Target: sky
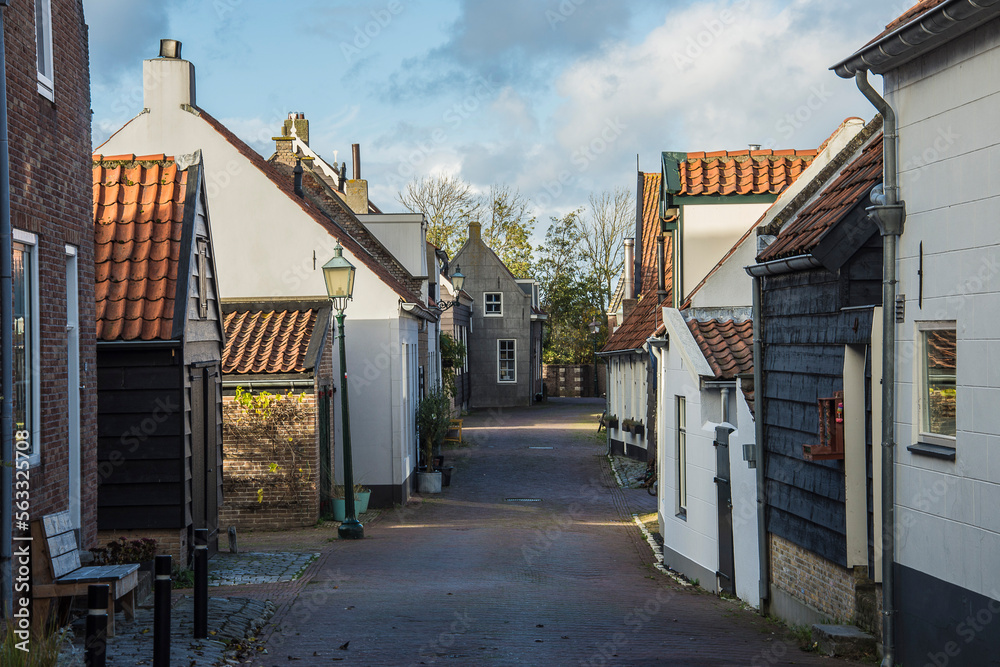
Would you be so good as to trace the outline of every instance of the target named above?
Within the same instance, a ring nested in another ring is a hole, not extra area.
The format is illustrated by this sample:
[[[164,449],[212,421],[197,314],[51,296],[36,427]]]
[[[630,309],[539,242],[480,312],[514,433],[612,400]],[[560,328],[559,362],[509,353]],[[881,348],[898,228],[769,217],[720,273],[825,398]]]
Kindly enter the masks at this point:
[[[290,111],[303,112],[310,121],[310,146],[328,161],[350,161],[351,143],[361,145],[362,175],[369,181],[370,197],[384,212],[402,211],[397,195],[413,177],[454,174],[484,193],[494,182],[518,189],[530,202],[537,221],[534,238],[539,243],[551,219],[587,205],[589,194],[621,187],[635,191],[636,169],[659,172],[661,151],[742,150],[755,143],[767,148],[816,149],[846,117],[872,118],[875,111],[850,82],[827,69],[868,42],[914,1],[828,0],[299,0],[291,4],[259,0],[83,0],[89,27],[94,147],[142,110],[141,60],[158,56],[160,37],[183,41],[182,56],[196,65],[197,103],[267,158],[274,152],[273,138]]]

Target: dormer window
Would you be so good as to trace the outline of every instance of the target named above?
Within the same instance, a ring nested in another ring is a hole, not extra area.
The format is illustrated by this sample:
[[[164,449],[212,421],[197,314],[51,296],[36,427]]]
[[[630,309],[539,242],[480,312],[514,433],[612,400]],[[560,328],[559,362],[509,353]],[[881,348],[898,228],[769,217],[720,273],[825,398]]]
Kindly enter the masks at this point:
[[[502,292],[496,292],[492,293],[484,293],[484,314],[487,316],[502,316],[503,312],[502,303]]]

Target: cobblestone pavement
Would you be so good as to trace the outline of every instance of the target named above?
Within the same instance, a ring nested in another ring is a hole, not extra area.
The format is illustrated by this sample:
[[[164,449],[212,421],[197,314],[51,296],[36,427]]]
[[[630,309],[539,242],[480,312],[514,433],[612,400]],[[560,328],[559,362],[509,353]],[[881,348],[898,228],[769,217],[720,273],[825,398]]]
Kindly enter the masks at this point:
[[[219,551],[209,562],[209,586],[225,586],[287,582],[297,579],[310,564],[319,557],[321,553],[283,553],[257,552],[232,554]]]
[[[235,657],[235,651],[227,652],[230,643],[251,636],[259,630],[274,612],[274,605],[270,601],[241,598],[210,597],[208,611],[209,639],[193,640],[193,597],[186,595],[175,600],[171,610],[171,647],[170,664],[191,667],[225,664],[239,664]],[[153,609],[149,606],[137,609],[134,622],[128,624],[120,612],[116,617],[116,636],[109,639],[107,651],[107,667],[153,665]],[[60,656],[59,665],[67,667],[84,666],[84,643],[85,627],[82,618],[73,624],[74,641]]]
[[[603,437],[593,429],[603,404],[594,401],[557,399],[541,407],[476,413],[465,420],[465,434],[472,447],[448,453],[448,463],[455,465],[451,486],[441,494],[382,514],[378,523],[366,525],[365,540],[331,542],[299,581],[281,585],[276,614],[261,636],[269,652],[253,657],[253,665],[568,665],[849,665],[800,650],[784,629],[731,602],[678,582],[657,571],[654,554],[632,516],[645,491],[619,489],[609,466]]]

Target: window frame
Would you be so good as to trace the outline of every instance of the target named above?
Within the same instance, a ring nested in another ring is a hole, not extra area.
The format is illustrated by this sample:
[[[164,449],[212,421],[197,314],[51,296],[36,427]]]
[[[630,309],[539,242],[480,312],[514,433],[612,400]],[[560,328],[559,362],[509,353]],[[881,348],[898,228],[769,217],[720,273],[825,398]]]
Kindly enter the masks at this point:
[[[40,362],[41,356],[38,254],[38,235],[16,229],[12,229],[13,253],[24,252],[29,259],[25,304],[28,310],[25,333],[28,337],[25,363],[29,396],[24,430],[29,431],[31,448],[28,460],[31,467],[40,465],[41,423],[41,393]],[[14,429],[18,431],[15,414]],[[15,373],[17,361],[14,355]]]
[[[937,321],[916,322],[916,344],[917,356],[915,366],[917,394],[916,417],[914,424],[917,442],[948,448],[954,450],[957,444],[957,416],[958,398],[956,392],[956,435],[952,436],[930,432],[925,426],[929,421],[927,355],[927,333],[937,331],[950,331],[955,335],[956,349],[956,391],[958,386],[957,379],[957,364],[958,346],[957,321],[939,320]]]
[[[497,339],[497,384],[517,384],[517,339]],[[511,371],[512,379],[503,379],[501,361],[502,363],[502,344],[510,342],[513,346],[511,364]]]
[[[687,480],[687,444],[686,440],[687,434],[686,396],[680,395],[675,395],[675,423],[676,427],[675,440],[676,471],[676,516],[686,520],[687,516],[688,502],[687,493],[688,489]]]
[[[54,102],[54,72],[53,49],[53,27],[51,9],[51,0],[35,0],[35,27],[37,86],[38,93],[49,100]],[[42,56],[47,67],[47,72],[39,67],[39,56]]]
[[[503,292],[484,292],[484,317],[503,317]],[[490,306],[489,297],[494,296],[498,297],[497,304],[499,309],[498,312],[492,312],[489,310]]]

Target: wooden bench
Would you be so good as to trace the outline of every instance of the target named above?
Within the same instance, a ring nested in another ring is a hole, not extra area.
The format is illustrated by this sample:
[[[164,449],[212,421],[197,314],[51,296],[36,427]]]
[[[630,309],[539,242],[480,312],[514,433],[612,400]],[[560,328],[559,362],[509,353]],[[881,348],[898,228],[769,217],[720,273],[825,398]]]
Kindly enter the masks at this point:
[[[453,442],[461,444],[462,440],[462,435],[463,419],[452,419],[450,422],[448,433],[444,439],[444,442]],[[452,437],[451,434],[453,431],[457,431],[457,437]]]
[[[134,590],[137,586],[139,565],[135,564],[81,567],[79,548],[68,511],[45,516],[32,522],[31,529],[33,540],[33,576],[34,618],[41,622],[47,620],[51,599],[86,595],[89,584],[108,584],[110,588],[108,611],[108,636],[114,636],[114,608],[116,600],[121,599],[126,618],[129,622],[134,619]]]

